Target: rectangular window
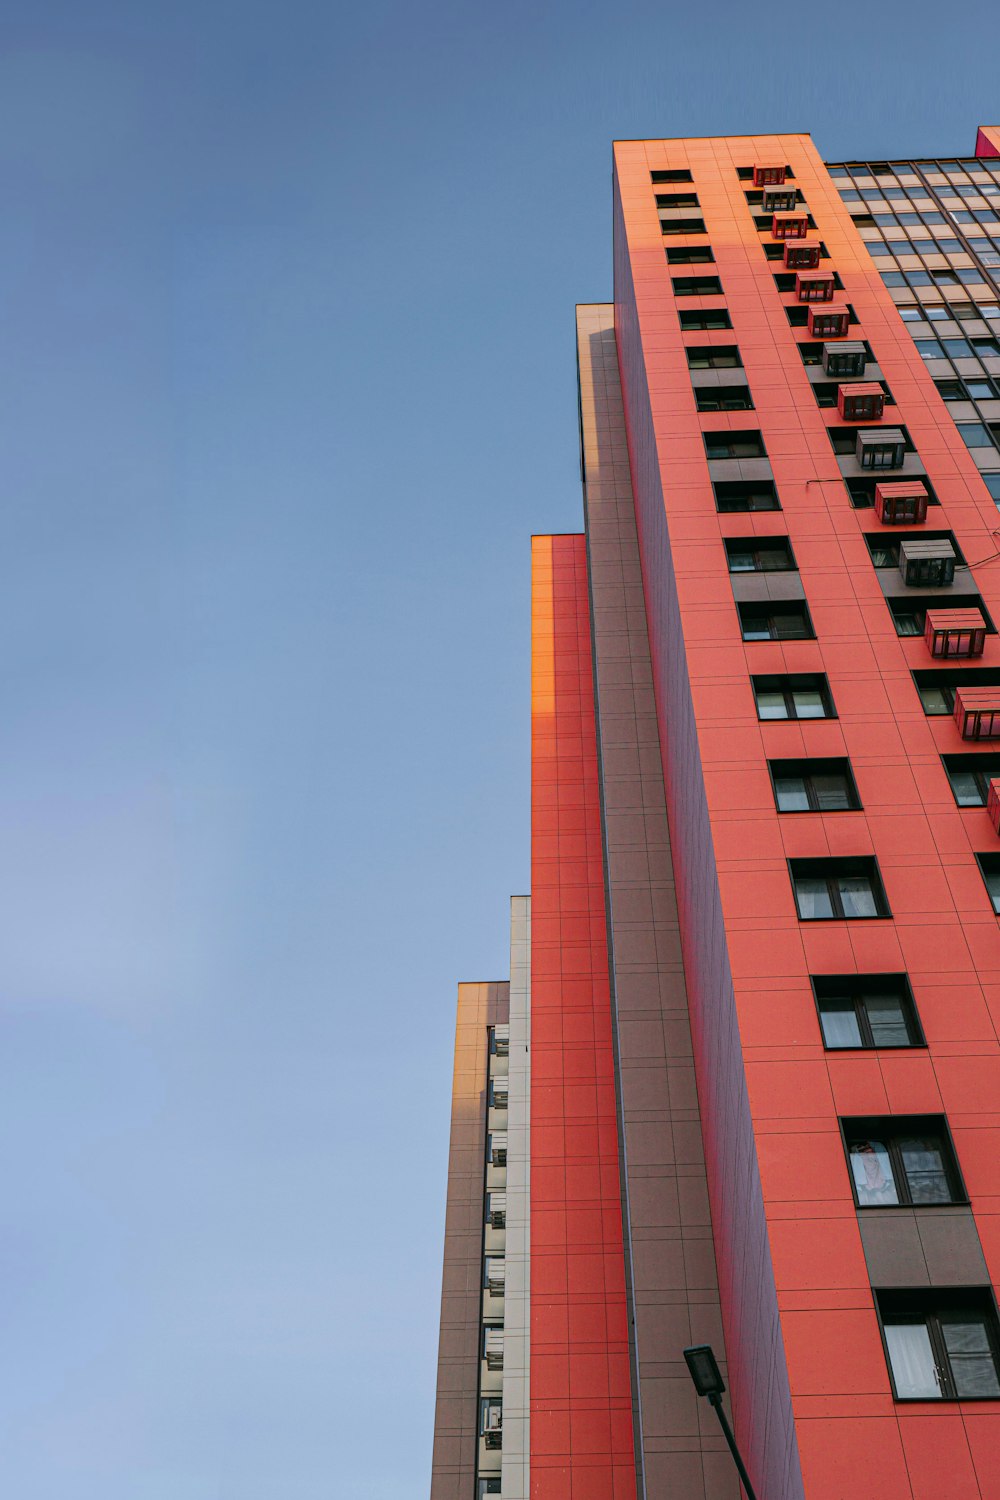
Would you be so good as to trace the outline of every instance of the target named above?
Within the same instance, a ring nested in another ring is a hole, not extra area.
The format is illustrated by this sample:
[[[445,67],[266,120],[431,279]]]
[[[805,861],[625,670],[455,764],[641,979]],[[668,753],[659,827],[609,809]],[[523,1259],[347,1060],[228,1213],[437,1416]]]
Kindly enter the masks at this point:
[[[956,689],[960,687],[971,688],[1000,687],[1000,668],[945,669],[941,670],[927,669],[913,671],[912,676],[926,716],[945,716],[954,713]]]
[[[736,459],[766,457],[766,451],[760,430],[734,430],[704,432],[703,437],[708,460]]]
[[[714,254],[710,246],[701,246],[697,247],[666,247],[666,260],[669,265],[681,265],[714,263]]]
[[[652,184],[683,183],[689,183],[693,181],[691,172],[687,169],[664,169],[650,172]]]
[[[768,761],[777,809],[780,813],[815,812],[834,812],[860,809],[861,804],[849,762],[846,758],[810,758],[806,759]]]
[[[739,603],[737,607],[743,640],[749,642],[801,639],[815,639],[815,634],[805,601],[770,601],[758,603]]]
[[[976,855],[983,880],[995,914],[1000,915],[1000,854],[991,852]]]
[[[803,921],[884,919],[891,915],[889,910],[876,861],[873,857],[851,858],[793,859],[788,861],[799,919]]]
[[[753,676],[752,681],[759,720],[763,721],[786,720],[805,720],[835,718],[836,714],[827,679],[824,674],[774,674]]]
[[[694,208],[700,206],[697,194],[693,192],[656,194],[656,204],[658,208],[671,210],[683,208]]]
[[[691,345],[686,347],[686,352],[689,368],[700,369],[738,368],[743,366],[737,346],[715,345],[703,346]]]
[[[996,753],[945,754],[942,759],[957,805],[961,807],[986,807],[991,780],[1000,777],[1000,754]]]
[[[811,977],[825,1046],[829,1050],[917,1047],[924,1045],[911,990],[906,974],[854,975],[845,976],[829,975]]]
[[[755,536],[725,540],[729,573],[788,571],[796,570],[796,565],[787,536],[762,537]]]
[[[726,308],[707,310],[683,311],[679,313],[680,326],[683,331],[695,331],[728,329],[732,327],[730,316]]]
[[[849,1160],[855,1199],[859,1208],[962,1203],[968,1201],[944,1118],[933,1116],[852,1118],[840,1121]]]
[[[679,218],[675,219],[665,219],[660,222],[661,233],[665,236],[676,236],[706,234],[706,227],[703,219],[697,218]]]
[[[996,1308],[989,1288],[877,1290],[876,1298],[896,1400],[978,1400],[1000,1398],[1000,1370]]]
[[[902,637],[924,636],[927,610],[941,609],[946,601],[947,610],[979,610],[986,624],[987,633],[996,633],[980,595],[954,595],[950,593],[946,596],[936,595],[907,595],[887,600],[897,634]]]
[[[671,278],[675,297],[722,295],[722,285],[719,277],[705,276],[691,276],[685,277]]]
[[[971,449],[992,446],[992,441],[988,429],[983,423],[956,423],[957,429],[967,447]]]
[[[696,408],[700,412],[708,412],[746,410],[754,410],[749,387],[742,386],[695,387]]]
[[[734,513],[776,511],[781,509],[773,481],[726,481],[713,484],[718,513]]]

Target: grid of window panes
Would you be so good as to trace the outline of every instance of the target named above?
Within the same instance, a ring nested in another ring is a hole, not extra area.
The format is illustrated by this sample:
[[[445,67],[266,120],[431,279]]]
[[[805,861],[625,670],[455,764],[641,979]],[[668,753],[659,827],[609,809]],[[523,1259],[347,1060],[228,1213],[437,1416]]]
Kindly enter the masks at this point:
[[[1000,160],[961,159],[837,164],[828,168],[924,359],[994,499],[1000,505]]]

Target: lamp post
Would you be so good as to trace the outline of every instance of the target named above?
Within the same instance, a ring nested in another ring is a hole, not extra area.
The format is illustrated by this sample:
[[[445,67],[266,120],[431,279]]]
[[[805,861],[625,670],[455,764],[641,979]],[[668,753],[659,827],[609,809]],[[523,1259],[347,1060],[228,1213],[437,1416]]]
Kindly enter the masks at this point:
[[[687,1347],[683,1352],[697,1395],[707,1397],[709,1403],[715,1410],[732,1454],[748,1500],[757,1500],[748,1474],[736,1444],[734,1436],[722,1407],[722,1395],[726,1388],[713,1351],[710,1345]]]

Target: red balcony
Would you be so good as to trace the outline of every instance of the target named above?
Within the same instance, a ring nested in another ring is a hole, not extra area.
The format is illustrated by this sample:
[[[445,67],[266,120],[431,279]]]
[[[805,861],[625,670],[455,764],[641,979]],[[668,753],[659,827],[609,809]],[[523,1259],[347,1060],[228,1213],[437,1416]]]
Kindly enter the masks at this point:
[[[808,217],[806,213],[794,211],[774,212],[772,219],[772,235],[774,239],[784,240],[805,238],[808,230]]]
[[[808,307],[808,330],[811,338],[825,338],[846,337],[850,323],[850,314],[846,305],[833,303],[824,308]]]
[[[785,164],[765,163],[763,164],[755,164],[753,168],[753,183],[755,187],[784,184],[786,177],[786,169]]]
[[[799,302],[828,302],[833,300],[835,288],[834,274],[828,271],[807,271],[796,274],[795,296]]]
[[[1000,834],[1000,779],[991,778],[989,786],[986,809],[991,822],[995,830]]]
[[[986,688],[965,687],[956,689],[954,715],[955,721],[963,740],[987,740],[1000,739],[1000,687]]]
[[[924,485],[918,481],[899,481],[886,483],[877,483],[875,489],[875,513],[880,522],[887,525],[912,525],[924,523],[927,515],[928,496]]]
[[[838,389],[838,411],[842,419],[855,421],[878,420],[883,416],[885,396],[882,386],[874,382],[840,385]]]
[[[980,657],[985,648],[986,624],[978,607],[952,610],[928,610],[926,615],[925,642],[931,655],[938,658]]]
[[[819,266],[820,256],[820,242],[816,240],[806,239],[799,242],[785,243],[783,262],[785,269],[811,269]]]

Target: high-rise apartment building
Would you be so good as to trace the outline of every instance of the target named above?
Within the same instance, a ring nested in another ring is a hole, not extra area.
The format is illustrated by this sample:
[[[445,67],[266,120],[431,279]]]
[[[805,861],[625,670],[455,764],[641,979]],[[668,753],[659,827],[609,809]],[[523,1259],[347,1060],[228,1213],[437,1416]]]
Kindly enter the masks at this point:
[[[584,533],[532,540],[532,891],[512,904],[511,983],[460,987],[432,1500],[736,1500],[739,1481],[713,1414],[696,1396],[681,1356],[686,1345],[711,1343],[724,1367],[736,1434],[759,1500],[997,1500],[1000,1486],[1000,692],[1000,128],[980,129],[973,158],[824,164],[808,135],[621,142],[614,147],[614,304],[581,306],[577,320]]]

